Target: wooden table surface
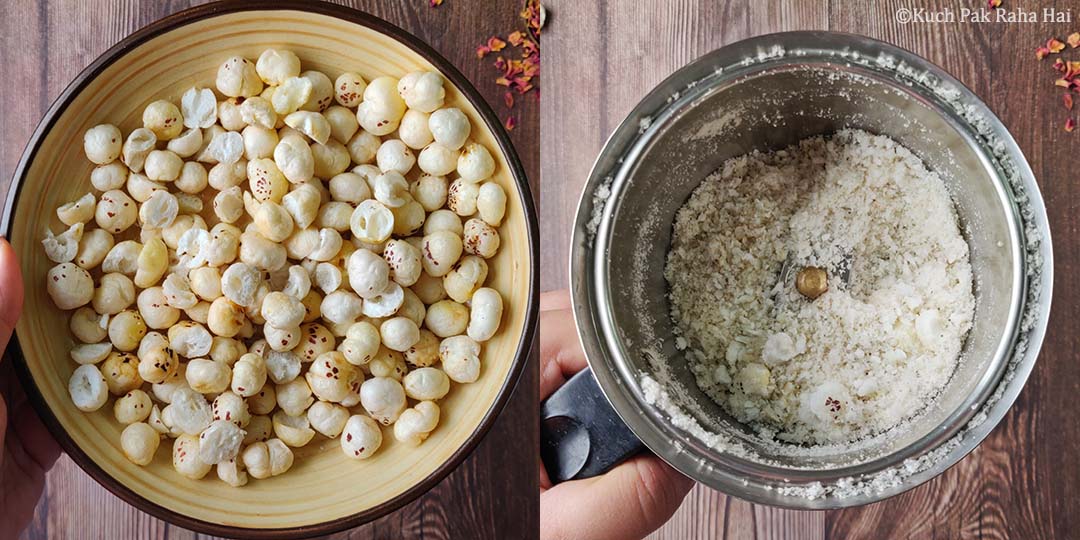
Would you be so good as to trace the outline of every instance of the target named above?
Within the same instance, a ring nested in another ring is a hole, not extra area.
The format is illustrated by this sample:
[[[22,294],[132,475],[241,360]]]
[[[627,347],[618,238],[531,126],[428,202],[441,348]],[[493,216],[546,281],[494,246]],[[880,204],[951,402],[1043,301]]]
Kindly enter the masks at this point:
[[[1075,210],[1080,194],[1075,165],[1080,145],[1080,132],[1064,133],[1065,110],[1048,61],[1037,62],[1033,50],[1055,33],[1060,39],[1080,28],[1080,5],[1074,2],[1073,24],[1029,23],[923,23],[897,24],[895,14],[899,8],[927,7],[929,11],[983,7],[985,0],[862,0],[612,0],[606,1],[548,0],[550,15],[544,34],[545,87],[541,110],[542,227],[542,290],[566,288],[569,236],[579,191],[606,137],[646,92],[673,71],[712,49],[747,37],[780,31],[815,29],[865,34],[906,48],[945,68],[980,96],[1005,123],[1028,158],[1045,196],[1056,247],[1055,274],[1059,276],[1049,332],[1034,372],[1011,412],[974,453],[933,481],[894,498],[862,508],[824,512],[795,512],[754,505],[699,486],[695,487],[673,519],[652,537],[657,539],[758,538],[1075,538],[1080,530],[1080,473],[1075,458],[1080,429],[1074,410],[1080,382],[1077,333],[1068,327],[1080,318],[1080,301],[1070,276],[1080,263]],[[1044,5],[1066,10],[1069,2],[1004,0],[1005,8],[1041,12]],[[1080,60],[1079,51],[1065,51],[1066,59]]]
[[[0,26],[4,47],[0,47],[0,120],[0,202],[4,197],[16,164],[31,133],[51,102],[84,67],[122,38],[155,20],[203,1],[73,0],[5,0]],[[539,514],[536,506],[537,462],[531,451],[506,451],[537,448],[537,373],[535,359],[526,370],[510,402],[483,442],[461,466],[427,494],[393,514],[333,538],[367,539],[402,538],[517,538],[517,531],[537,531]],[[441,7],[429,8],[427,0],[392,1],[358,0],[341,2],[373,13],[416,34],[436,48],[475,84],[502,119],[506,116],[502,88],[494,83],[496,72],[489,59],[477,61],[474,49],[494,34],[504,35],[520,28],[518,0],[446,0]],[[108,540],[210,538],[167,524],[135,509],[101,487],[64,456],[48,475],[46,490],[24,539],[61,539],[102,538]],[[511,135],[536,191],[539,164],[537,92],[518,100],[513,112],[519,122]]]

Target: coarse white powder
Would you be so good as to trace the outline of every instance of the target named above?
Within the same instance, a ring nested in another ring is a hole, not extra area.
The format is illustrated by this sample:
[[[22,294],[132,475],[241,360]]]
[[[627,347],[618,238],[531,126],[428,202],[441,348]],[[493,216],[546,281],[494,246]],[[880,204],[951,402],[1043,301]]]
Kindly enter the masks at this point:
[[[890,139],[860,131],[842,131],[830,138],[814,137],[783,151],[750,154],[732,159],[702,183],[676,217],[666,273],[671,289],[672,315],[698,385],[738,420],[756,428],[761,435],[787,442],[825,444],[856,440],[893,428],[931,403],[955,371],[967,331],[971,326],[975,306],[968,252],[945,184],[912,153]],[[829,291],[812,302],[798,293],[790,276],[778,276],[786,259],[795,269],[810,266],[827,269]]]

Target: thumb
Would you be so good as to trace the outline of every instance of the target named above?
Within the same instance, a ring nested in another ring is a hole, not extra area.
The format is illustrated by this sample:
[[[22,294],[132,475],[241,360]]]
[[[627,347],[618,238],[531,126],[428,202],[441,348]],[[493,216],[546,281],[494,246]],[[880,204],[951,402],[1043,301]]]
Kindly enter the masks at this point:
[[[24,297],[24,291],[21,270],[14,250],[6,238],[0,237],[0,350],[6,348],[21,313]]]
[[[619,465],[603,475],[588,479],[569,481],[555,486],[541,494],[541,530],[543,540],[570,539],[609,540],[642,539],[667,521],[678,508],[694,482],[653,455],[639,455]]]

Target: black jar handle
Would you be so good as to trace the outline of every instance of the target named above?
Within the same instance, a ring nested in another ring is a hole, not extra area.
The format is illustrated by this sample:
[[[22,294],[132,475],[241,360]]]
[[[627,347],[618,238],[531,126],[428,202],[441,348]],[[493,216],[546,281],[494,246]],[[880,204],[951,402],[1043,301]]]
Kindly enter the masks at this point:
[[[541,457],[549,478],[553,483],[596,476],[602,474],[645,448],[643,444],[621,419],[602,392],[589,367],[578,373],[541,403],[540,417],[541,423]]]

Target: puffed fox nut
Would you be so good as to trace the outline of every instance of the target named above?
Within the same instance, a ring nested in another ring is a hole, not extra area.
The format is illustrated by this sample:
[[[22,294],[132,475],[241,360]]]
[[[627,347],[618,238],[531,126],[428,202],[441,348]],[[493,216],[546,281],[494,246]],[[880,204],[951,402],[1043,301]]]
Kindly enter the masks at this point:
[[[159,433],[146,422],[135,422],[126,426],[121,434],[121,447],[124,454],[131,462],[137,465],[144,466],[152,462],[160,443],[161,438]]]
[[[287,414],[281,409],[272,415],[272,422],[275,436],[288,446],[296,448],[305,446],[313,437],[315,432],[310,426],[306,413],[298,416],[291,416]]]
[[[440,346],[440,358],[442,362],[442,369],[452,381],[460,383],[469,383],[474,382],[478,379],[480,366],[479,356],[480,350],[480,345],[470,337],[460,335],[444,339]]]
[[[267,375],[266,359],[260,355],[252,353],[246,353],[233,365],[231,387],[232,391],[240,396],[249,397],[258,393],[266,383]]]
[[[352,459],[365,459],[371,456],[378,450],[382,443],[382,433],[378,423],[370,417],[363,415],[353,415],[348,419],[340,436],[341,447],[344,454]]]
[[[235,458],[239,452],[245,433],[241,428],[234,423],[226,420],[214,420],[199,436],[199,446],[198,451],[200,460],[212,465]]]
[[[399,417],[393,427],[395,438],[399,441],[412,446],[418,445],[425,440],[437,425],[440,417],[440,409],[436,403],[429,401],[421,401],[415,407],[406,409]]]
[[[305,379],[298,377],[286,383],[276,385],[275,389],[277,402],[278,406],[287,414],[291,416],[298,416],[304,413],[307,409],[314,401],[311,390],[308,385]]]
[[[449,377],[440,369],[432,367],[422,367],[411,371],[405,375],[402,382],[407,396],[412,399],[434,401],[442,398],[449,392],[450,384]]]
[[[503,311],[503,303],[501,295],[493,288],[483,287],[476,290],[471,299],[469,323],[467,327],[467,336],[478,342],[488,341],[498,331]]]
[[[406,397],[403,387],[398,381],[388,377],[374,377],[363,382],[360,391],[361,403],[370,416],[386,426],[392,424],[406,407]]]
[[[229,387],[232,377],[231,368],[226,364],[203,358],[190,359],[187,365],[186,378],[188,384],[193,390],[205,394],[216,394],[224,391]]]
[[[173,467],[178,473],[188,478],[196,480],[203,478],[211,469],[212,464],[205,462],[200,456],[201,452],[199,451],[200,443],[198,435],[192,434],[182,434],[174,440],[172,456]]]
[[[143,391],[139,389],[133,389],[117,399],[114,403],[113,409],[116,420],[122,424],[130,424],[143,421],[150,415],[152,404],[150,397]]]
[[[93,127],[86,131],[83,138],[83,147],[87,158],[92,162],[98,165],[106,165],[120,157],[123,140],[120,130],[115,126],[108,124],[102,124]]]
[[[239,457],[220,462],[216,466],[217,477],[232,487],[241,487],[247,484],[248,480],[248,476]]]
[[[322,401],[317,401],[307,410],[307,419],[312,429],[326,437],[331,438],[335,438],[341,434],[350,415],[348,409],[341,405]]]
[[[215,398],[211,404],[211,408],[214,420],[223,420],[231,422],[242,428],[246,427],[250,421],[251,417],[247,402],[244,398],[230,391],[224,391]]]
[[[109,393],[106,381],[98,367],[92,364],[84,364],[75,369],[69,380],[68,389],[72,401],[79,410],[86,412],[92,412],[101,408],[107,401]]]
[[[84,269],[72,263],[68,262],[57,265],[50,270],[47,275],[47,291],[56,306],[63,310],[68,310],[78,308],[90,302],[94,293],[93,281],[89,273]]]

